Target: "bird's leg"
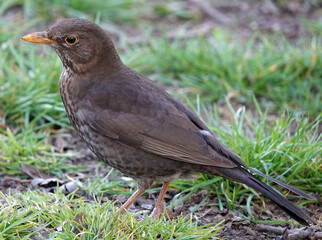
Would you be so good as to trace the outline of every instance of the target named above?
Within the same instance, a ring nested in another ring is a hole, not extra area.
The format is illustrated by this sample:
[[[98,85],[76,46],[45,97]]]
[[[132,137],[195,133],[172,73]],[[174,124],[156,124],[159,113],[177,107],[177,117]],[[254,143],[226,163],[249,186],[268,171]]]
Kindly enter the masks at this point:
[[[133,204],[135,200],[141,196],[145,191],[145,189],[143,190],[139,188],[134,194],[132,194],[130,198],[122,205],[121,210],[122,208],[121,212],[124,213],[126,212],[129,207]]]
[[[163,211],[163,203],[164,197],[166,193],[168,187],[170,183],[171,182],[164,182],[161,191],[157,200],[157,202],[155,206],[155,208],[153,212],[153,219],[156,220],[157,220],[160,215]]]
[[[134,194],[122,205],[121,210],[122,213],[125,213],[127,210],[135,201],[137,199],[152,185],[153,181],[151,181],[147,179],[136,179],[136,180],[138,184],[138,188]]]

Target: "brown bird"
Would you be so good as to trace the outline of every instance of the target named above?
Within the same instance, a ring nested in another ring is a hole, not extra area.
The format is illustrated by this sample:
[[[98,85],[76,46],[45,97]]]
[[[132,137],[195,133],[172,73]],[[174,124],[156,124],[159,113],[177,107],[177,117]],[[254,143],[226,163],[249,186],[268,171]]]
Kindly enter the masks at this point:
[[[303,225],[307,225],[313,220],[279,193],[252,175],[251,172],[266,178],[305,198],[314,200],[313,197],[293,187],[272,178],[246,165],[235,153],[218,141],[209,128],[190,110],[149,79],[123,64],[110,37],[102,28],[90,21],[83,19],[65,19],[59,21],[44,32],[39,32],[26,35],[22,39],[26,41],[50,45],[57,53],[63,62],[63,68],[60,79],[60,91],[65,108],[72,124],[93,152],[104,162],[136,180],[138,184],[138,189],[126,202],[121,208],[125,210],[155,181],[163,181],[163,186],[155,207],[154,217],[158,217],[162,210],[163,199],[170,181],[178,179],[188,179],[198,177],[200,172],[216,175],[242,183],[255,189],[271,200],[290,216]]]

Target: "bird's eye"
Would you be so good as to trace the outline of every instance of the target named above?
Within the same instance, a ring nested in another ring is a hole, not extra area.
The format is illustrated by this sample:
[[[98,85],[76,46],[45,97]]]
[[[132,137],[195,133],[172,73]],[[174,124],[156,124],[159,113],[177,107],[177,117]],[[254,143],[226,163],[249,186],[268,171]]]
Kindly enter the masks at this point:
[[[68,36],[65,38],[65,42],[69,45],[73,45],[77,43],[78,42],[78,38],[75,36]]]

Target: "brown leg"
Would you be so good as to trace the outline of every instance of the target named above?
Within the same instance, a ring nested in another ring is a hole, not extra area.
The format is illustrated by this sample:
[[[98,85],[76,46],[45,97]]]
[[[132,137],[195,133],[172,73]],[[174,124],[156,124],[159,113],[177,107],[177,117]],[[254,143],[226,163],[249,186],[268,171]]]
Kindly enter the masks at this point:
[[[128,208],[133,204],[135,200],[141,196],[145,191],[145,190],[138,189],[126,202],[122,205],[121,210],[122,208],[122,213],[125,213]]]
[[[127,210],[135,201],[137,199],[152,185],[153,181],[152,181],[148,179],[142,178],[144,179],[134,179],[137,181],[138,185],[138,190],[122,205],[121,210],[122,213],[125,213]]]
[[[163,186],[160,193],[156,203],[155,208],[153,212],[153,219],[156,220],[157,220],[157,219],[163,211],[163,203],[164,197],[166,193],[168,187],[170,183],[171,182],[165,182],[164,181]]]

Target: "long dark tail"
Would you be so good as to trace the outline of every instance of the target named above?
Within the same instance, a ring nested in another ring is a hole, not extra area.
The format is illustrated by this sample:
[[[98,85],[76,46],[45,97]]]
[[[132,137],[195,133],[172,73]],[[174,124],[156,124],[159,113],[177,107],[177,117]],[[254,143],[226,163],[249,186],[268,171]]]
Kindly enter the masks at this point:
[[[260,192],[266,197],[268,198],[281,208],[285,212],[291,217],[301,224],[308,226],[310,224],[307,222],[312,222],[312,219],[304,213],[297,207],[294,205],[278,192],[276,191],[266,184],[258,179],[247,171],[240,167],[235,168],[216,168],[216,170],[221,174],[217,174],[224,177],[247,185],[247,186],[251,187]]]

